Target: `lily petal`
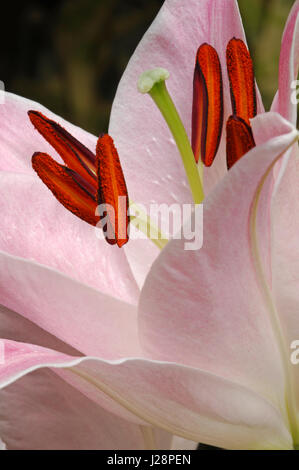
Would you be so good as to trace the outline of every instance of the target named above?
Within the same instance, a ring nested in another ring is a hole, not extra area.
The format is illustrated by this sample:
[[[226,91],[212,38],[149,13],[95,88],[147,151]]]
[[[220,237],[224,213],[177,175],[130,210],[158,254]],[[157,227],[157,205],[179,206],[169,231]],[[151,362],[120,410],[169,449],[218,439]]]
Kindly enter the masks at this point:
[[[284,167],[282,163],[287,156],[285,156],[276,163],[266,179],[260,195],[260,209],[257,214],[257,235],[260,245],[260,255],[269,286],[272,286],[272,262],[271,243],[272,232],[271,209],[271,201],[275,188],[275,180],[279,177],[280,171],[284,171]],[[251,125],[255,141],[257,145],[261,145],[273,138],[282,136],[293,131],[294,127],[290,122],[285,119],[279,114],[275,112],[269,112],[267,113],[261,113],[251,120]],[[267,221],[266,228],[264,222]]]
[[[159,248],[151,241],[147,241],[143,239],[137,239],[135,240],[131,238],[129,243],[124,246],[124,250],[137,283],[140,290],[141,290],[147,275],[154,261],[158,256],[160,252]]]
[[[274,137],[277,137],[288,133],[294,131],[294,126],[277,112],[268,112],[257,115],[254,119],[251,119],[250,123],[256,144],[256,145],[260,145],[266,142]]]
[[[296,101],[291,99],[291,95],[296,92],[297,85],[296,87],[292,86],[292,82],[297,79],[299,64],[299,1],[296,0],[289,15],[283,35],[280,55],[279,72],[279,86],[277,94],[272,105],[272,111],[277,111],[285,118],[296,125],[297,117],[297,105]]]
[[[272,209],[272,215],[273,223],[272,227],[273,237],[272,253],[273,273],[273,293],[276,303],[281,324],[286,336],[286,347],[289,348],[290,362],[290,370],[293,376],[295,390],[298,390],[299,384],[299,372],[298,365],[291,365],[291,355],[293,351],[291,348],[291,342],[299,340],[298,308],[299,262],[299,244],[298,240],[299,222],[299,190],[298,186],[299,176],[299,153],[297,145],[286,159],[280,170],[279,176],[276,181]],[[299,398],[298,393],[296,395],[297,403],[299,406]]]
[[[198,442],[196,442],[188,440],[181,438],[175,436],[172,441],[172,445],[171,448],[173,450],[196,450],[198,446]]]
[[[59,339],[23,316],[9,309],[0,306],[0,338],[5,338],[9,340],[17,341],[22,343],[26,342],[40,346],[73,356],[78,357],[82,356],[81,352],[73,348],[69,345]],[[146,423],[127,411],[113,400],[98,391],[96,393],[91,389],[86,386],[81,392],[90,400],[97,404],[98,406],[103,407],[121,418],[139,425],[145,425]],[[75,389],[77,384],[72,380],[71,384]],[[83,325],[83,334],[88,334]],[[55,369],[55,372],[58,376],[60,369]],[[76,329],[76,319],[74,315],[74,324]],[[99,345],[96,345],[97,350],[101,353],[99,349]],[[105,327],[103,323],[103,330],[105,333]],[[101,342],[100,332],[98,338]],[[108,338],[110,332],[106,332]],[[134,354],[138,354],[137,350]],[[38,319],[35,320],[39,323]]]
[[[104,358],[114,359],[129,356],[141,356],[137,330],[137,315],[135,307],[76,281],[54,270],[30,261],[0,252],[0,303],[13,311],[17,312],[40,327],[82,353],[87,354],[96,354]]]
[[[194,366],[234,381],[260,393],[279,406],[284,406],[284,389],[281,363],[267,307],[265,303],[254,267],[250,228],[251,207],[258,187],[269,167],[297,138],[298,132],[294,130],[253,149],[234,165],[227,175],[207,199],[204,206],[203,247],[196,251],[184,251],[184,239],[171,241],[154,264],[146,280],[141,296],[139,318],[142,345],[150,356],[159,360],[170,360]],[[260,218],[260,230],[267,233],[268,218]],[[269,199],[265,198],[264,203],[269,205]]]
[[[4,338],[15,341],[35,344],[49,349],[53,349],[62,353],[74,356],[81,356],[80,352],[59,339],[18,313],[1,305],[0,306],[0,338]]]
[[[50,370],[41,370],[28,375],[0,392],[0,434],[8,449],[9,450],[43,450],[64,449],[68,450],[133,449],[141,450],[146,448],[145,435],[143,427],[126,421],[104,410],[67,383]],[[161,437],[157,443],[157,448],[168,449],[171,444],[171,435],[160,431],[156,437]]]
[[[87,384],[115,399],[123,406],[150,423],[185,438],[230,449],[290,449],[292,445],[291,437],[283,422],[281,415],[271,404],[253,392],[234,383],[204,371],[169,363],[164,363],[135,359],[111,363],[94,358],[73,358],[53,351],[22,343],[6,342],[5,347],[7,354],[6,365],[0,367],[0,387],[7,386],[26,374],[42,367],[58,367],[66,380],[72,376],[76,376],[83,390]]]

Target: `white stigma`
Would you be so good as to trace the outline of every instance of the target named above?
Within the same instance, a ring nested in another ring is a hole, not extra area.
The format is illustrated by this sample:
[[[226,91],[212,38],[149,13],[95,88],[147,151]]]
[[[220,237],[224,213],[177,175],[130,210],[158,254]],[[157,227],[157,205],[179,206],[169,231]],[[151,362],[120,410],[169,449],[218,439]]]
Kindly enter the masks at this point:
[[[145,72],[141,75],[138,81],[137,87],[139,92],[145,94],[145,93],[149,93],[156,84],[166,80],[168,79],[170,75],[167,69],[161,68],[157,67],[159,68],[152,69]]]

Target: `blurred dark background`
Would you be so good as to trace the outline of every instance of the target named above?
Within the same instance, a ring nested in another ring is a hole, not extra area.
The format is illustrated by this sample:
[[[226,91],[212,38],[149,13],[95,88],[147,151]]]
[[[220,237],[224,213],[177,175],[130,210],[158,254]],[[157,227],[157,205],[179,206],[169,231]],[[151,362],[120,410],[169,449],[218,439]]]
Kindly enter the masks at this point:
[[[65,118],[94,133],[106,130],[111,106],[118,82],[133,51],[163,3],[163,0],[52,0],[51,2],[27,0],[26,2],[9,2],[1,5],[1,74],[0,79],[5,82],[5,89],[40,102]],[[270,105],[277,86],[278,57],[282,32],[289,11],[294,2],[293,0],[239,0],[240,7],[249,44],[255,63],[256,74],[266,106]]]

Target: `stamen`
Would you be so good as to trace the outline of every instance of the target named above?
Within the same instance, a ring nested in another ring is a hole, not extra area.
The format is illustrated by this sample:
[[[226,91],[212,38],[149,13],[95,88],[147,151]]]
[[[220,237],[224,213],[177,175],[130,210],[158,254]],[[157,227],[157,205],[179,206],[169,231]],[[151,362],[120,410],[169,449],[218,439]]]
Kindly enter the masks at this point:
[[[50,120],[37,111],[29,111],[28,114],[35,127],[55,149],[70,166],[69,168],[59,164],[45,153],[37,152],[32,156],[32,166],[42,180],[62,205],[89,224],[96,226],[100,220],[107,242],[113,244],[124,245],[128,240],[128,206],[129,202],[126,187],[117,152],[110,137],[102,133],[99,139],[97,160],[98,166],[96,170],[96,156],[58,124]],[[166,236],[162,234],[149,217],[139,206],[130,201],[130,205],[138,207],[138,216],[133,217],[131,221],[136,227],[147,235],[160,250],[167,244],[168,240]],[[98,204],[105,203],[105,197],[107,205],[106,211],[112,208],[107,219],[101,208],[102,213],[98,212]],[[83,161],[88,163],[87,168],[92,168],[93,178],[89,179],[90,173],[85,171],[86,167]],[[116,226],[111,221],[115,220],[112,211],[116,213]],[[109,192],[116,197],[109,198]],[[122,201],[117,201],[119,195]]]
[[[61,204],[78,217],[90,224],[95,226],[99,221],[99,217],[95,215],[97,206],[96,200],[88,190],[88,186],[86,184],[82,185],[82,178],[74,171],[59,164],[48,155],[44,153],[36,152],[32,158],[32,164],[33,168],[46,186],[48,187]]]
[[[54,121],[49,119],[37,111],[29,111],[28,115],[33,125],[38,131],[58,153],[64,161],[67,166],[79,174],[92,185],[96,183],[96,178],[95,155],[80,142],[70,134],[62,127]]]
[[[193,84],[192,132],[192,147],[196,162],[198,162],[201,154],[201,159],[206,166],[211,166],[216,155],[219,146],[223,124],[223,92],[222,75],[220,61],[216,50],[208,44],[204,43],[199,48],[197,53]]]
[[[237,116],[230,116],[227,122],[226,130],[227,132],[227,145],[226,149],[227,155],[227,164],[228,170],[244,155],[255,146],[255,142],[253,136],[250,126],[241,118]]]
[[[120,247],[128,242],[128,230],[129,220],[128,209],[129,205],[128,194],[126,185],[118,154],[112,139],[109,135],[102,135],[98,140],[96,152],[97,158],[99,183],[98,192],[98,204],[105,204],[105,210],[106,214],[105,218],[108,226],[103,228],[108,243],[112,244],[116,244]],[[103,217],[101,213],[101,221],[103,221]]]
[[[193,152],[186,132],[176,108],[170,96],[166,87],[165,81],[169,76],[168,70],[158,68],[150,70],[141,75],[138,82],[138,90],[142,93],[148,93],[151,97],[157,106],[165,120],[172,134],[181,155],[183,163],[195,204],[200,204],[204,198],[202,179],[202,168],[197,166],[195,161]]]
[[[33,125],[60,155],[65,162],[70,168],[60,165],[45,153],[37,152],[32,156],[32,166],[42,180],[61,204],[83,220],[92,225],[97,225],[100,220],[107,241],[111,244],[124,245],[128,240],[128,196],[124,194],[120,204],[111,207],[116,209],[116,222],[118,226],[116,230],[117,240],[115,236],[115,226],[109,222],[114,220],[112,212],[105,222],[103,215],[98,213],[98,204],[103,202],[102,196],[98,187],[98,179],[103,182],[106,178],[96,171],[103,171],[103,166],[96,168],[96,156],[80,142],[54,121],[47,118],[37,111],[29,111],[28,115]],[[146,214],[138,207],[138,215],[130,220],[133,224],[147,235],[160,250],[167,244],[168,239],[159,230]],[[106,137],[106,140],[111,141],[107,147],[113,152],[113,143],[109,137],[101,133],[100,138]],[[115,169],[115,175],[121,173],[123,179],[122,169]],[[131,200],[130,205],[136,206]],[[103,165],[105,161],[101,158]],[[121,233],[125,233],[124,238]]]
[[[229,77],[232,106],[234,114],[240,117],[250,125],[249,119],[253,118],[257,112],[256,91],[253,64],[249,51],[243,41],[239,39],[233,38],[228,43],[226,52],[227,68]]]

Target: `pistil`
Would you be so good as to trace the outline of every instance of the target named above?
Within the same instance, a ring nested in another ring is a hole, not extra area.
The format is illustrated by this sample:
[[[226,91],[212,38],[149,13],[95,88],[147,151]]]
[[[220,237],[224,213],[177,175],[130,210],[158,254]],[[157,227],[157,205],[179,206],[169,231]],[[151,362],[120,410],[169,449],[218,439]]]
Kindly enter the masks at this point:
[[[157,68],[152,70],[148,71],[141,75],[138,82],[138,90],[142,93],[148,93],[151,97],[157,106],[165,120],[170,130],[179,150],[183,163],[195,204],[199,204],[203,201],[204,197],[202,178],[202,168],[197,166],[195,161],[194,156],[188,137],[177,110],[169,93],[166,86],[165,81],[169,78],[169,74],[167,70],[161,68]]]

